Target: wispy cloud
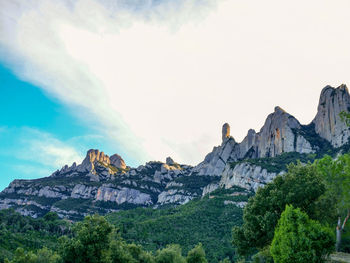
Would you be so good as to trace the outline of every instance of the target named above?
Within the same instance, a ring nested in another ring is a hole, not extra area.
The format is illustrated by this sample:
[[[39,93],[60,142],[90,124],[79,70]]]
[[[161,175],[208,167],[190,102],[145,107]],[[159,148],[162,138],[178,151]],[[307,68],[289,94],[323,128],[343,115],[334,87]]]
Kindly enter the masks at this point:
[[[27,127],[3,127],[0,137],[0,156],[1,161],[0,165],[2,169],[2,179],[0,182],[0,190],[14,179],[33,179],[48,176],[65,165],[71,165],[74,161],[79,165],[85,156],[88,144],[99,139],[98,136],[89,135],[85,136],[74,137],[67,140],[63,140],[58,138],[53,134],[36,129]]]
[[[17,135],[15,140],[16,142],[13,148],[9,148],[1,154],[12,156],[18,160],[29,161],[34,164],[39,164],[43,166],[46,172],[50,167],[51,172],[67,164],[70,165],[74,162],[80,163],[84,157],[71,143],[62,141],[54,137],[54,135],[45,132],[30,128],[12,128],[10,132],[15,132]],[[18,162],[17,167],[21,167],[20,161]]]
[[[157,1],[90,1],[14,1],[0,1],[0,55],[20,77],[35,84],[74,108],[79,116],[97,125],[102,135],[124,147],[131,156],[141,161],[152,159],[163,159],[169,155],[182,162],[198,163],[212,147],[220,142],[220,127],[225,121],[230,122],[233,135],[241,140],[249,128],[260,128],[265,117],[277,103],[305,121],[310,121],[315,111],[320,89],[327,84],[336,85],[350,80],[348,73],[350,62],[350,38],[347,30],[350,26],[350,19],[346,12],[350,6],[350,1],[304,1],[299,0],[287,3],[275,0],[236,1],[232,0],[222,1],[177,0]],[[63,156],[75,156],[71,151],[42,146],[39,142],[36,146],[63,161]]]

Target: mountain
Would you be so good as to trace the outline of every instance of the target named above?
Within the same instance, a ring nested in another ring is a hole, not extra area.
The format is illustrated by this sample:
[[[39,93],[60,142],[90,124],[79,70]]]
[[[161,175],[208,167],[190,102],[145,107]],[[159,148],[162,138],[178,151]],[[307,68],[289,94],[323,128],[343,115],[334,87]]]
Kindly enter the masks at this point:
[[[296,118],[286,112],[280,107],[275,107],[274,112],[269,115],[260,131],[249,130],[247,135],[242,142],[238,143],[230,135],[230,126],[226,122],[222,128],[222,144],[213,148],[201,163],[194,167],[177,163],[168,156],[165,163],[152,161],[135,168],[127,166],[122,158],[116,154],[109,156],[98,150],[89,150],[81,164],[74,163],[70,166],[65,166],[48,177],[32,180],[15,180],[5,189],[0,194],[0,209],[13,208],[22,214],[34,217],[42,216],[49,211],[57,212],[59,216],[77,220],[90,213],[106,213],[138,207],[151,207],[156,208],[184,204],[195,198],[201,197],[220,188],[228,189],[237,186],[254,191],[271,181],[276,175],[285,171],[286,165],[299,159],[304,162],[313,160],[327,154],[334,155],[349,150],[350,130],[340,118],[339,114],[343,111],[350,112],[350,97],[348,89],[344,84],[337,88],[327,86],[322,90],[316,116],[310,124],[306,125],[301,124]],[[242,207],[244,202],[235,205]]]

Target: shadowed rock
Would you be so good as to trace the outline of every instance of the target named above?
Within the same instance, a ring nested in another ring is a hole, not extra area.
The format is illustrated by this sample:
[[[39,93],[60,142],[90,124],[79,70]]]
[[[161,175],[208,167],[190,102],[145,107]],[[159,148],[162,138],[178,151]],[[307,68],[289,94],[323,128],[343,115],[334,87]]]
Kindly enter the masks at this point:
[[[317,114],[313,121],[315,125],[315,131],[323,138],[327,140],[335,147],[339,147],[348,142],[350,135],[350,130],[346,125],[341,119],[339,115],[342,111],[349,112],[350,108],[350,97],[348,89],[346,85],[342,85],[337,88],[334,88],[330,86],[327,86],[322,90],[319,102]]]

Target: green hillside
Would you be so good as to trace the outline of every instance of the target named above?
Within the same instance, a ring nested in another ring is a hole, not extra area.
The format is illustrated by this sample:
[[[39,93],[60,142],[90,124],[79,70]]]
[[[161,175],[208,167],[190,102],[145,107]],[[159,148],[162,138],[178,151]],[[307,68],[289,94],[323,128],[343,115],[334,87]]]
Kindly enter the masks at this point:
[[[220,189],[201,199],[195,199],[184,205],[175,208],[153,209],[149,208],[145,209],[141,208],[110,214],[106,216],[108,221],[115,225],[120,229],[121,235],[127,242],[133,242],[141,245],[147,250],[154,251],[167,245],[173,243],[181,245],[185,254],[197,244],[201,242],[206,252],[209,262],[216,262],[227,257],[233,258],[233,252],[231,232],[233,226],[242,225],[242,219],[243,209],[237,206],[236,203],[247,201],[250,194],[238,186],[228,190]]]

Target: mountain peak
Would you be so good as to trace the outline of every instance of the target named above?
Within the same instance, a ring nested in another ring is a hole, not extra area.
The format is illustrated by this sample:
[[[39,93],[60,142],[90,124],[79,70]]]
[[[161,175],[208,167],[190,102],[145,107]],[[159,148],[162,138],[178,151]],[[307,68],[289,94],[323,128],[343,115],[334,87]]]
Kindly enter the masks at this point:
[[[92,163],[96,161],[98,161],[106,164],[110,164],[110,161],[109,156],[104,154],[104,152],[101,152],[97,149],[91,149],[89,150],[88,150],[85,158],[83,162],[86,160],[87,161]]]
[[[97,149],[91,149],[89,150],[88,150],[85,158],[81,164],[80,164],[78,169],[81,171],[85,171],[86,170],[90,171],[94,170],[95,165],[97,162],[102,164],[106,166],[112,165],[118,168],[126,169],[126,165],[123,159],[117,154],[115,154],[110,157],[106,154],[103,153],[105,152],[100,151]]]
[[[277,106],[274,108],[274,112],[277,113],[285,113],[287,112],[280,107],[281,106]]]
[[[350,108],[350,97],[347,85],[343,84],[336,88],[329,86],[323,88],[320,96],[318,108],[317,113],[313,121],[315,125],[315,131],[323,138],[327,140],[335,147],[339,147],[344,144],[347,143],[350,136],[350,132],[348,128],[345,123],[341,120],[340,115],[341,111],[349,112]]]
[[[167,157],[166,160],[166,164],[169,165],[174,165],[175,163],[175,162],[171,157]]]

